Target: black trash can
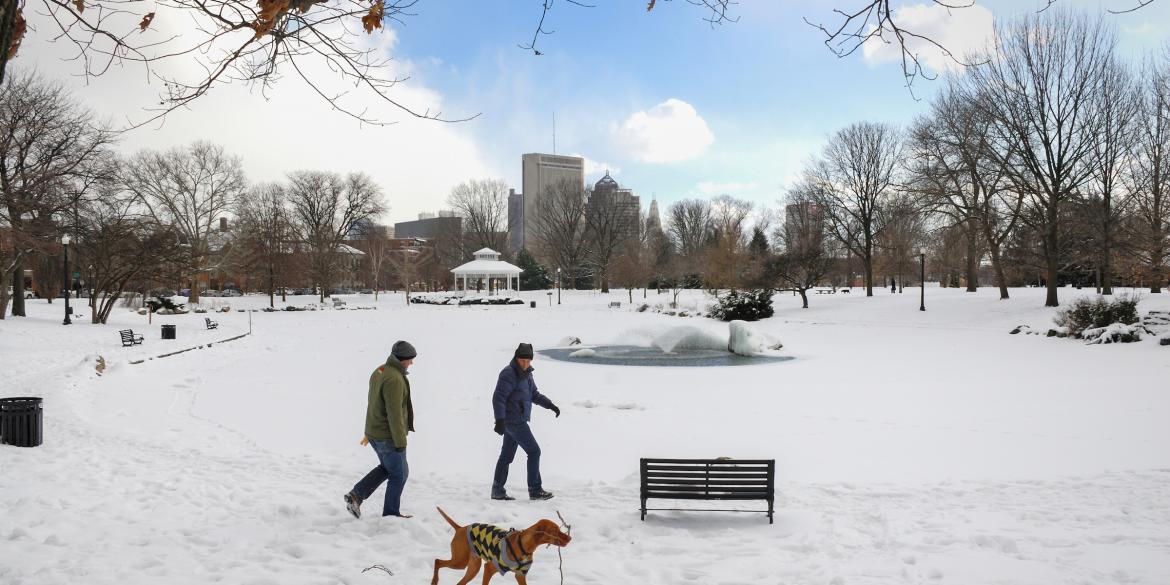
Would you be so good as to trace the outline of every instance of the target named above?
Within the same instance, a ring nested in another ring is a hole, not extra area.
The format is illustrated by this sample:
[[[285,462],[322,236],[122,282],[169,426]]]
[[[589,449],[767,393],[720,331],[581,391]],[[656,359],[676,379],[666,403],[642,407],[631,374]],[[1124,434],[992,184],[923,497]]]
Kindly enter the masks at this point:
[[[536,302],[534,301],[530,301],[530,308],[536,308]]]
[[[176,326],[165,324],[161,326],[161,339],[176,339]]]
[[[0,398],[0,444],[5,444],[21,447],[34,447],[42,445],[43,409],[42,398],[36,397],[14,397],[10,398]]]

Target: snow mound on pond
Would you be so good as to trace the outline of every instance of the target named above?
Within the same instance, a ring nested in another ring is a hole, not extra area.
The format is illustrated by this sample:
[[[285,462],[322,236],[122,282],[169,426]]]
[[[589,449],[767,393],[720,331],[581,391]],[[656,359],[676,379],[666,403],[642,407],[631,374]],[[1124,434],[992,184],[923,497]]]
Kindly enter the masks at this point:
[[[597,354],[595,350],[586,348],[571,352],[568,357],[579,358],[589,358],[596,357]]]
[[[678,350],[727,350],[728,345],[726,337],[691,326],[682,326],[669,329],[653,337],[652,345],[660,349],[665,353],[672,353]]]
[[[779,349],[784,345],[777,339],[752,329],[747,322],[740,320],[734,320],[729,323],[729,339],[727,349],[731,352],[739,355],[748,356],[758,355],[770,349]]]
[[[566,347],[576,345],[580,345],[582,342],[580,338],[575,336],[567,336],[558,341],[557,347]]]

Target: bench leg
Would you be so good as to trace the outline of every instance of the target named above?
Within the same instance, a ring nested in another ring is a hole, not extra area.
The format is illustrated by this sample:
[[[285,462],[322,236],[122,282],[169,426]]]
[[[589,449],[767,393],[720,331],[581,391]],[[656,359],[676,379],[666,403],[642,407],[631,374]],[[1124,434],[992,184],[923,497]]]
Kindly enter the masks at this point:
[[[768,512],[769,524],[774,524],[774,504],[773,500],[768,500]]]
[[[645,521],[647,511],[646,508],[646,500],[642,500],[641,515],[641,521]]]

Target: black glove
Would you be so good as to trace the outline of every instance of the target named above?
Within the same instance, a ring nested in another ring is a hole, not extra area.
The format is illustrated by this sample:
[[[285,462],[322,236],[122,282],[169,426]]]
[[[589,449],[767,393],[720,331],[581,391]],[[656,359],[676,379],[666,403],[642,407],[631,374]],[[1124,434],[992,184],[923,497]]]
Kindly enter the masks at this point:
[[[494,432],[499,435],[504,435],[504,420],[496,420],[494,427]]]
[[[400,447],[395,447],[395,452],[400,453],[401,453],[405,452],[406,448],[404,447],[398,448]]]
[[[550,407],[550,411],[551,409],[555,414],[558,419],[561,413],[560,409],[554,404],[553,403]]]

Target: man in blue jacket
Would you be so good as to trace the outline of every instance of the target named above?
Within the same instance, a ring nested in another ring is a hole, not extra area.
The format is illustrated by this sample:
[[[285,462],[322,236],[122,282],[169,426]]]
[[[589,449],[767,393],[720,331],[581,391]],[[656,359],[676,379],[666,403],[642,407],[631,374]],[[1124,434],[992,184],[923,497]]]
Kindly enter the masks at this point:
[[[531,363],[534,356],[532,344],[520,343],[515,352],[513,361],[500,372],[492,400],[495,419],[495,432],[503,436],[502,449],[496,466],[491,496],[493,500],[515,500],[505,490],[510,465],[513,461],[518,447],[523,449],[527,456],[527,475],[529,495],[531,500],[545,500],[553,498],[553,494],[543,490],[539,467],[540,448],[529,426],[530,417],[533,403],[553,411],[558,418],[561,410],[547,397],[539,392],[533,378]]]

